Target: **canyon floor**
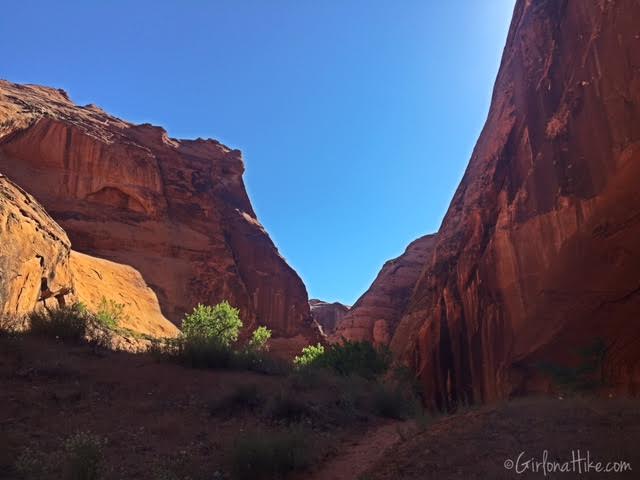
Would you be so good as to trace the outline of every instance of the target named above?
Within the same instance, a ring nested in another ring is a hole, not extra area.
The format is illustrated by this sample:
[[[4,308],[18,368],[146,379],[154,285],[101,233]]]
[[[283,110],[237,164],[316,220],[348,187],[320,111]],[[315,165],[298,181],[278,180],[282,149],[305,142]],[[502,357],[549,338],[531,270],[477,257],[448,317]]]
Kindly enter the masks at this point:
[[[40,478],[62,478],[55,460],[64,457],[64,440],[77,432],[90,432],[104,439],[103,479],[189,479],[234,478],[231,467],[233,446],[243,435],[268,436],[290,426],[288,419],[275,419],[248,409],[224,410],[224,399],[241,385],[254,385],[264,402],[286,390],[298,397],[319,401],[326,392],[292,385],[289,377],[234,371],[194,370],[161,361],[151,355],[104,351],[86,345],[70,346],[48,339],[21,336],[0,338],[0,478],[20,478],[14,466],[26,450],[47,460],[52,470]],[[304,428],[316,454],[313,465],[288,477],[295,479],[368,479],[372,480],[450,478],[543,478],[543,471],[518,474],[503,465],[524,450],[523,460],[534,456],[539,460],[547,449],[552,459],[571,460],[571,451],[589,452],[591,461],[629,461],[632,471],[620,474],[611,473],[606,478],[634,478],[634,471],[640,468],[640,402],[631,399],[574,397],[567,398],[526,398],[446,415],[402,421],[373,417],[354,419],[329,418],[322,422],[300,420],[295,428]],[[592,473],[579,478],[603,478]],[[562,474],[559,478],[572,478],[575,474]]]

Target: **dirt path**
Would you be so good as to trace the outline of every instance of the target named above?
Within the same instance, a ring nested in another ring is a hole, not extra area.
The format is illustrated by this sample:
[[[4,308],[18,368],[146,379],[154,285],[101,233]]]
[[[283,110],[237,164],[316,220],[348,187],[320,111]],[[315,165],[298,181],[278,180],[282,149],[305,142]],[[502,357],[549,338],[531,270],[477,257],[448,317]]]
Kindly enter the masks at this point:
[[[344,444],[340,453],[323,464],[306,479],[311,480],[355,480],[380,459],[384,456],[385,451],[401,439],[399,429],[405,430],[410,422],[402,422],[396,421],[381,426],[366,433],[358,439]]]

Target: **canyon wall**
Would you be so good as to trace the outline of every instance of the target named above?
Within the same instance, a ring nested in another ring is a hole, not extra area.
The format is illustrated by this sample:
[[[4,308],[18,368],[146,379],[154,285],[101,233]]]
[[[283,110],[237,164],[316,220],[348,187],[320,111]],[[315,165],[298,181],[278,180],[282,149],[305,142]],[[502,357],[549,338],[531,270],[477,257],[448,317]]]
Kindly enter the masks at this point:
[[[442,409],[464,402],[490,401],[536,388],[536,363],[543,360],[570,365],[580,361],[577,350],[600,338],[606,347],[602,376],[613,389],[635,393],[640,385],[640,194],[636,181],[640,176],[640,3],[632,0],[607,1],[523,0],[517,1],[487,119],[468,166],[437,235],[434,250],[419,279],[399,329],[413,334],[394,336],[390,346],[413,365],[425,389],[427,402]]]
[[[407,302],[392,310],[402,318],[391,332],[390,348],[415,370],[424,390],[426,404],[448,410],[462,403],[490,401],[524,393],[552,388],[540,370],[540,362],[578,367],[584,359],[578,351],[600,341],[603,361],[594,374],[612,391],[638,394],[640,385],[640,191],[636,183],[640,177],[640,3],[633,0],[601,1],[517,0],[487,119],[467,168]],[[371,339],[378,313],[363,313],[356,337]],[[348,316],[357,318],[362,309],[357,303]]]
[[[160,127],[133,124],[114,117],[94,105],[76,106],[62,90],[0,81],[0,169],[37,198],[68,234],[75,249],[91,255],[135,267],[157,295],[164,315],[177,324],[197,303],[214,304],[226,299],[240,309],[247,330],[259,324],[272,328],[274,336],[287,337],[292,336],[314,337],[305,287],[295,271],[286,263],[257,219],[246,193],[242,178],[244,167],[239,151],[230,149],[214,140],[174,140]]]
[[[310,299],[309,303],[313,320],[318,326],[325,336],[333,333],[339,323],[349,311],[350,307],[338,302],[331,303],[316,299]]]

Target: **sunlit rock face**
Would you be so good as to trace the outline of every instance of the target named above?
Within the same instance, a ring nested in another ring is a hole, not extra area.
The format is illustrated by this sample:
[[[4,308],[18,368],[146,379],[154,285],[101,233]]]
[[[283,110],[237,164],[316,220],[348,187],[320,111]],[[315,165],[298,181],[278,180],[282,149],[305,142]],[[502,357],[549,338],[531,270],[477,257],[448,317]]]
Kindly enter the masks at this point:
[[[31,195],[0,174],[0,316],[20,317],[43,305],[54,307],[60,303],[64,303],[66,298],[74,290],[70,265],[70,243],[66,234]]]
[[[64,92],[50,88],[14,84],[2,81],[0,85],[0,169],[33,194],[65,230],[76,250],[135,267],[157,295],[164,315],[176,323],[198,303],[214,304],[225,299],[239,308],[247,330],[259,324],[268,326],[276,337],[314,337],[305,287],[296,273],[279,254],[267,233],[257,220],[245,190],[242,177],[244,169],[240,151],[230,149],[214,140],[174,140],[161,128],[148,125],[135,125],[112,116],[92,105],[81,107],[72,103]]]

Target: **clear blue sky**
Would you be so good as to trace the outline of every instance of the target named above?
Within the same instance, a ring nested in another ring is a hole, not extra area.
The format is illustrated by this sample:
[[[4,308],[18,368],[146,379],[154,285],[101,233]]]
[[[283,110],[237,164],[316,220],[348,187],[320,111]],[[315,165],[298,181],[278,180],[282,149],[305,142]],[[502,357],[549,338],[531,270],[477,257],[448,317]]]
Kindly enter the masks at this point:
[[[37,83],[64,88],[78,104],[94,103],[127,120],[163,125],[174,138],[212,137],[243,151],[246,168],[245,179],[255,210],[282,253],[303,278],[312,297],[351,303],[369,286],[385,260],[399,255],[415,237],[437,230],[485,120],[492,89],[515,0],[430,1],[426,0],[375,0],[75,1],[24,1],[5,4],[0,19],[0,77],[19,82]]]

